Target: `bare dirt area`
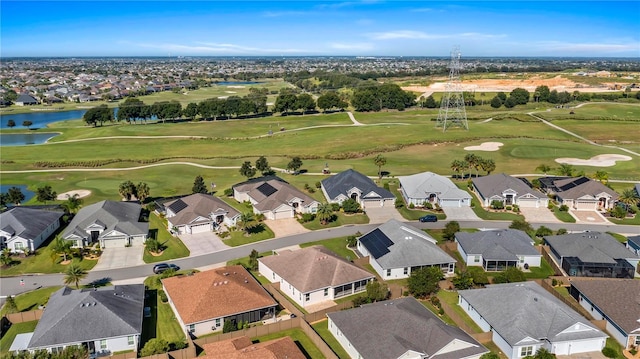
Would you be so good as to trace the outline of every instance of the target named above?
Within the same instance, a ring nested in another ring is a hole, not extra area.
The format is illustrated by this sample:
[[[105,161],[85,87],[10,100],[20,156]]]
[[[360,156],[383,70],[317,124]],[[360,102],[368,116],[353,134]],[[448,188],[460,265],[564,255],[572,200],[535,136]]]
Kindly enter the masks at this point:
[[[92,193],[91,192],[90,190],[78,189],[62,193],[57,195],[57,200],[66,200],[70,197],[72,197],[76,194],[78,198],[83,198],[88,196]]]
[[[550,90],[565,91],[571,92],[575,91],[586,92],[600,92],[615,91],[613,83],[606,83],[601,86],[590,86],[585,84],[577,83],[559,75],[552,78],[544,78],[533,76],[527,79],[483,79],[462,81],[461,86],[463,91],[476,92],[510,92],[516,88],[523,88],[531,92],[535,91],[535,88],[539,86],[548,86]],[[434,83],[428,86],[403,86],[402,90],[423,93],[442,92],[446,91],[446,81]]]
[[[605,154],[592,157],[589,159],[567,158],[556,158],[555,162],[559,163],[582,166],[607,167],[615,166],[617,161],[629,161],[633,159],[630,156],[614,154]]]

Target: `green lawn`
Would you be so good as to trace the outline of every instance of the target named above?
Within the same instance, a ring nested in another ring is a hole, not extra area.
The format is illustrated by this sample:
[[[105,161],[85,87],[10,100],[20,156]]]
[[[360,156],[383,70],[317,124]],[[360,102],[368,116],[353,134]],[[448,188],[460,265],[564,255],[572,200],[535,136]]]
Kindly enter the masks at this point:
[[[541,258],[541,267],[530,267],[529,270],[531,272],[525,272],[526,279],[543,279],[548,277],[554,275],[554,272],[550,264],[543,258]]]
[[[437,240],[438,243],[442,243],[447,241],[443,238],[443,229],[423,229],[423,231],[424,231],[433,238]],[[461,232],[474,233],[479,231],[478,229],[474,228],[461,228],[460,230]]]
[[[7,268],[3,268],[0,272],[0,276],[5,277],[26,274],[41,273],[45,274],[56,273],[64,273],[69,266],[61,264],[63,257],[55,254],[53,249],[56,242],[52,237],[34,252],[36,253],[25,258],[21,258],[17,256],[13,256],[15,262],[18,263]],[[91,270],[96,264],[98,260],[90,260],[82,258],[73,258],[72,262],[86,271]]]
[[[327,319],[312,324],[313,329],[317,332],[333,351],[340,359],[350,359],[350,356],[348,354],[335,338],[329,331],[328,326],[328,321]]]
[[[493,212],[485,210],[481,205],[477,197],[472,193],[470,193],[472,198],[472,203],[471,207],[475,214],[480,218],[484,220],[502,220],[507,221],[520,220],[524,220],[524,217],[522,215],[510,212]],[[464,190],[468,192],[467,186],[466,182],[454,182],[459,188]]]
[[[227,245],[232,247],[239,246],[260,241],[268,239],[274,238],[275,236],[272,230],[267,226],[263,222],[258,225],[251,230],[249,235],[246,235],[244,231],[231,231],[229,237],[223,239],[223,243]]]
[[[610,235],[623,244],[627,242],[627,237],[624,236],[620,234],[611,232],[605,232]]]
[[[420,300],[421,304],[431,311],[431,312],[437,316],[443,321],[448,324],[452,326],[457,326],[456,324],[446,313],[442,315],[439,314],[439,310],[433,305],[432,305],[430,301],[426,300]]]
[[[291,329],[271,334],[251,339],[254,343],[265,342],[271,340],[288,336],[293,340],[304,353],[307,358],[314,359],[320,359],[325,358],[320,351],[310,339],[306,336],[302,330],[297,328],[295,329]]]
[[[0,340],[0,353],[7,353],[17,334],[28,333],[34,331],[38,321],[32,321],[28,322],[18,323],[12,325],[2,337]]]
[[[465,323],[477,333],[482,333],[481,329],[464,311],[458,304],[458,293],[455,291],[448,292],[450,291],[439,290],[437,296],[440,300],[444,301],[451,306],[454,311],[462,318]]]
[[[553,212],[556,218],[561,221],[567,223],[574,223],[577,221],[576,220],[569,212],[565,211],[560,211],[558,206],[554,206],[553,208]]]
[[[369,224],[369,218],[364,213],[354,214],[347,214],[340,212],[334,212],[336,220],[333,221],[326,224],[321,224],[317,217],[311,222],[302,223],[302,226],[310,230],[317,230],[321,229],[337,227],[349,224]]]
[[[615,224],[626,225],[640,225],[640,208],[639,206],[635,206],[636,214],[633,218],[628,218],[620,219],[608,217],[607,219],[611,222]]]
[[[348,260],[352,260],[357,257],[352,250],[347,248],[347,237],[338,237],[336,238],[300,244],[300,247],[303,248],[316,245],[320,245],[325,247],[335,253],[344,258]]]
[[[46,287],[38,289],[22,294],[15,296],[15,300],[18,312],[22,312],[34,310],[38,309],[38,307],[46,305],[51,294],[60,289],[62,286],[55,286],[53,287]],[[4,305],[0,311],[0,315],[6,314],[6,306]]]
[[[622,352],[622,346],[614,339],[610,337],[606,339],[606,343],[605,347],[607,347],[611,348],[615,351],[616,355],[614,359],[623,359],[625,358]]]
[[[445,220],[447,215],[442,212],[439,212],[430,210],[422,209],[412,209],[408,208],[406,204],[401,207],[397,208],[398,212],[407,220],[417,220],[422,217],[428,214],[435,214],[438,218],[438,220]],[[398,189],[398,184],[397,186],[396,181],[391,181],[389,187],[390,191],[398,198],[402,199],[402,196]]]
[[[145,301],[145,306],[151,307],[151,317],[143,319],[143,328],[141,338],[141,349],[148,340],[156,337],[164,339],[170,342],[182,342],[186,341],[184,333],[169,304],[161,302],[158,292],[163,289],[161,283],[157,280],[159,276],[151,276],[145,279],[144,283],[147,288],[148,297]]]
[[[161,255],[157,256],[152,255],[145,247],[143,258],[145,263],[151,263],[158,262],[185,257],[188,257],[190,253],[188,249],[179,238],[172,236],[167,229],[167,220],[159,217],[154,213],[151,213],[149,217],[149,226],[150,236],[158,240],[165,248]]]

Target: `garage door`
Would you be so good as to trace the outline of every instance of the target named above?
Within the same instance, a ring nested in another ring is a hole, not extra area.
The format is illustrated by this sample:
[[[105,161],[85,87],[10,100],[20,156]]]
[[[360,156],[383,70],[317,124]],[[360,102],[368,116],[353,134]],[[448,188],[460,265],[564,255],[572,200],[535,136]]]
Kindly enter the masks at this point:
[[[205,223],[203,224],[191,225],[191,234],[200,233],[211,231],[211,223]]]
[[[293,216],[292,210],[285,210],[287,211],[274,212],[274,219],[281,219],[292,218]]]
[[[596,202],[589,202],[581,201],[577,201],[576,204],[576,209],[579,210],[590,210],[592,211],[596,209]]]
[[[126,240],[127,239],[123,237],[121,238],[115,238],[105,239],[104,242],[104,248],[123,248],[127,244]]]
[[[455,199],[441,199],[439,204],[440,204],[441,207],[460,207],[460,202],[462,201]]]
[[[390,200],[386,200],[377,199],[373,200],[362,200],[361,205],[363,209],[371,208],[375,208],[375,207],[379,208],[384,207],[393,207],[394,205],[394,201]]]
[[[146,239],[144,236],[137,236],[131,238],[131,242],[132,246],[144,246]]]
[[[518,200],[518,204],[520,207],[535,208],[537,207],[538,199],[529,199],[523,198]]]

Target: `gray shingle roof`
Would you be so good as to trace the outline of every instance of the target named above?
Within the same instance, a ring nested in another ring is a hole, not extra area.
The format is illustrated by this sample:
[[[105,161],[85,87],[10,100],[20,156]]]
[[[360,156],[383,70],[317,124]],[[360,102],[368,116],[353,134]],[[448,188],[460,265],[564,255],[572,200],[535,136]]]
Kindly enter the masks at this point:
[[[604,192],[610,195],[615,201],[619,196],[615,191],[605,186],[601,182],[583,177],[579,177],[577,178],[570,178],[557,180],[553,183],[558,191],[555,193],[563,199],[577,199],[584,196],[592,196],[594,197]]]
[[[295,287],[299,291],[303,293],[309,292],[324,288],[336,286],[357,281],[371,279],[374,275],[345,260],[326,248],[321,246],[314,246],[293,251],[287,251],[281,252],[277,255],[260,258],[259,261],[265,265]]]
[[[63,232],[62,237],[66,238],[70,235],[75,233],[83,237],[87,236],[85,228],[94,223],[99,223],[107,228],[101,234],[102,236],[117,228],[128,235],[148,235],[149,224],[145,222],[138,222],[141,210],[140,204],[131,202],[102,201],[83,208],[78,212],[69,225]]]
[[[253,206],[260,211],[269,211],[274,210],[293,199],[298,198],[302,200],[304,206],[312,205],[316,200],[305,194],[283,180],[274,176],[268,176],[250,180],[233,186],[234,189],[239,192],[248,192],[248,195],[257,202]],[[277,191],[267,191],[262,187],[265,183]]]
[[[458,359],[488,352],[488,350],[459,328],[450,326],[444,323],[414,298],[408,297],[389,301],[379,302],[365,305],[361,307],[327,314],[362,357],[366,359],[396,359],[409,350],[427,354],[428,358],[439,359]],[[455,340],[465,342],[460,344],[462,349],[438,355],[433,355]]]
[[[640,235],[636,236],[627,237],[627,241],[634,244],[636,247],[640,248]]]
[[[178,210],[175,216],[170,218],[169,221],[174,225],[179,225],[190,224],[199,217],[204,217],[211,220],[211,215],[217,212],[224,213],[226,217],[231,218],[240,215],[239,211],[229,205],[219,198],[206,194],[196,193],[171,202],[166,203],[165,206],[172,209],[172,205],[180,201],[186,205],[182,209]]]
[[[133,285],[121,285],[92,289],[72,290],[66,286],[52,294],[30,341],[29,348],[36,348],[54,346],[67,343],[75,343],[98,339],[141,334],[142,329],[144,298],[144,285],[140,284]]]
[[[394,195],[385,189],[377,186],[370,178],[356,171],[349,169],[321,181],[322,185],[329,196],[329,200],[333,200],[341,194],[348,196],[347,191],[348,191],[355,187],[361,191],[363,197],[370,195],[368,198],[395,199]],[[376,195],[370,196],[373,191]]]
[[[359,238],[359,240],[372,255],[383,269],[442,264],[443,263],[454,263],[457,261],[446,253],[436,245],[436,241],[422,231],[408,224],[392,219]],[[385,248],[381,251],[375,247],[381,243]]]
[[[615,323],[628,334],[640,329],[640,281],[632,279],[595,279],[585,280],[575,279],[571,281],[571,285],[584,295],[589,301],[600,309],[611,321]]]
[[[520,283],[513,283],[490,285],[485,288],[459,291],[459,295],[467,301],[490,326],[512,346],[528,337],[538,341],[545,339],[555,342],[607,337],[607,335],[599,330],[587,320],[549,293],[535,282],[522,282]],[[578,323],[590,330],[567,333],[562,332]]]
[[[586,232],[584,233],[577,233],[553,236],[547,236],[543,238],[551,247],[557,253],[562,257],[576,257],[583,262],[588,263],[616,263],[615,259],[619,259],[640,258],[632,252],[610,235],[606,233],[594,232]]]
[[[544,194],[531,188],[519,179],[502,173],[498,174],[475,178],[472,180],[475,186],[481,194],[483,198],[489,198],[493,196],[502,196],[503,191],[510,189],[514,190],[517,194],[515,196],[519,197],[526,194],[530,194],[537,198],[542,198],[546,196]]]
[[[484,259],[497,260],[518,260],[518,256],[541,256],[541,254],[533,248],[533,240],[523,231],[511,229],[502,229],[500,230],[482,231],[474,233],[461,232],[455,233],[456,239],[466,254],[471,255],[482,255]]]
[[[26,239],[33,239],[40,235],[43,231],[53,223],[59,221],[63,214],[62,212],[51,211],[24,207],[15,207],[5,212],[0,214],[0,229],[11,228],[7,232],[12,232],[13,236],[19,236]]]
[[[430,172],[424,172],[413,175],[398,177],[401,185],[407,195],[412,198],[427,198],[432,193],[436,193],[440,199],[460,199],[471,198],[470,194],[467,192],[458,188],[451,180],[443,176]]]
[[[20,94],[17,98],[15,102],[18,103],[33,104],[37,104],[38,102],[34,97],[28,94]]]

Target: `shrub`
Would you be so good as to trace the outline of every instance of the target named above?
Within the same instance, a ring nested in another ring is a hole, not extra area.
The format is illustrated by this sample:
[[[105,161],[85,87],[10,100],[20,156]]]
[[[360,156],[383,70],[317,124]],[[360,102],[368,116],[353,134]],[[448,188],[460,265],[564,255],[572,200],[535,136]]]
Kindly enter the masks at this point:
[[[490,207],[493,209],[504,209],[504,203],[501,201],[495,200],[491,202]]]
[[[348,236],[346,240],[348,248],[349,247],[355,247],[357,243],[357,237],[354,235],[350,236]]]
[[[554,286],[554,287],[558,285],[558,281],[554,278],[552,280],[552,286]]]
[[[519,206],[517,205],[513,205],[512,208],[513,208],[513,212],[517,212],[516,213],[520,212]]]
[[[615,358],[617,357],[617,353],[615,349],[608,347],[604,347],[602,350],[602,354],[608,358]]]
[[[384,186],[382,187],[388,191],[390,190],[390,187],[388,182],[386,182],[382,185]]]
[[[549,200],[547,207],[548,209],[553,210],[554,206],[554,204],[550,201]]]
[[[332,211],[336,212],[340,210],[340,204],[338,203],[330,203]]]
[[[142,357],[165,353],[170,349],[169,343],[165,339],[155,338],[151,338],[145,345],[142,349],[140,353]]]
[[[563,204],[563,206],[562,204],[559,208],[559,211],[564,212],[568,212],[569,209],[568,206]]]
[[[218,233],[218,236],[223,239],[228,237],[230,236],[230,232],[229,231],[226,231]]]
[[[438,312],[438,314],[442,316],[442,315],[446,314],[445,313],[443,308],[440,308]]]
[[[414,209],[415,207],[416,206],[412,203],[410,203],[409,206],[410,209]]]
[[[506,208],[504,208],[508,211],[511,211],[513,207],[511,206],[506,206]]]
[[[223,192],[225,196],[229,197],[233,196],[233,190],[232,188],[228,188],[223,191]]]
[[[395,203],[395,208],[402,208],[404,205],[404,203],[402,199],[398,198],[396,198]]]
[[[164,290],[160,290],[159,289],[158,294],[160,298],[162,303],[166,303],[168,302],[168,298]]]
[[[315,219],[315,215],[311,213],[303,213],[301,216],[300,221],[303,223],[305,223],[313,221]]]
[[[430,301],[434,306],[439,307],[440,307],[440,302],[439,298],[435,296],[431,296]]]
[[[321,182],[319,181],[318,180],[315,184],[315,186],[317,189],[321,189]]]
[[[431,203],[427,202],[425,202],[424,206],[425,208],[430,210],[433,209],[433,205]]]
[[[350,198],[346,200],[342,203],[342,207],[345,213],[358,213],[360,210],[360,206],[355,200]]]
[[[187,347],[187,343],[186,343],[182,341],[178,341],[170,343],[170,347],[174,350],[178,350],[183,349]]]

